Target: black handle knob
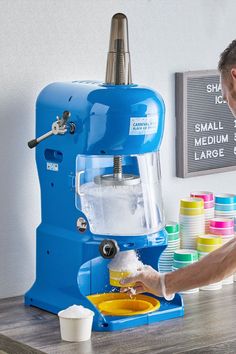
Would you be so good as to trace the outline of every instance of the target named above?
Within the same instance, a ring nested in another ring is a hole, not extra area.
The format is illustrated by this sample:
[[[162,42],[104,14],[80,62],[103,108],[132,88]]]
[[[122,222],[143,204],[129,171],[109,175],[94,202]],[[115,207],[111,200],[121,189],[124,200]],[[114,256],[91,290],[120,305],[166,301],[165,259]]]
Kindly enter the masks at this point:
[[[99,250],[102,257],[107,259],[111,259],[115,257],[115,256],[119,250],[119,247],[116,241],[114,240],[104,240],[100,243],[99,248]]]
[[[32,149],[33,148],[37,146],[38,144],[38,143],[37,139],[32,139],[32,140],[28,142],[28,147]]]

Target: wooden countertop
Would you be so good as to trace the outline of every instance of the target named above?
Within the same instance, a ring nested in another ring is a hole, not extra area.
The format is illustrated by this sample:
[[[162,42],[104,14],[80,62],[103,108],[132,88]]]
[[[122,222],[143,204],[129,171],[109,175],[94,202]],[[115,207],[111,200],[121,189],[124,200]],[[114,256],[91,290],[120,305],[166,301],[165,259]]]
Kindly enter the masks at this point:
[[[185,317],[166,321],[119,332],[107,332],[99,333],[93,332],[91,341],[80,343],[71,343],[60,341],[59,324],[57,316],[36,308],[23,306],[23,297],[17,297],[0,300],[0,353],[18,354],[29,353],[41,353],[68,354],[72,353],[81,354],[123,354],[166,353],[170,354],[185,353],[195,354],[200,353],[212,353],[217,354],[236,353],[236,283],[232,285],[226,285],[222,290],[214,291],[202,291],[197,294],[185,295],[184,299],[185,305]]]

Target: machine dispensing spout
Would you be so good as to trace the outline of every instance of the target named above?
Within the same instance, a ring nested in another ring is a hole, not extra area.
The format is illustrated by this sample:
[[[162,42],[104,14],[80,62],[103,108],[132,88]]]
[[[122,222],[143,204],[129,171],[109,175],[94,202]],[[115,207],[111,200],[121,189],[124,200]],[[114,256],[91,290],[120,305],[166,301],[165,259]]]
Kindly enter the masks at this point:
[[[111,26],[110,39],[109,50],[107,58],[107,62],[105,83],[109,84],[118,85],[128,85],[132,83],[131,72],[131,68],[129,48],[128,31],[128,21],[126,16],[121,13],[117,13],[112,17]]]

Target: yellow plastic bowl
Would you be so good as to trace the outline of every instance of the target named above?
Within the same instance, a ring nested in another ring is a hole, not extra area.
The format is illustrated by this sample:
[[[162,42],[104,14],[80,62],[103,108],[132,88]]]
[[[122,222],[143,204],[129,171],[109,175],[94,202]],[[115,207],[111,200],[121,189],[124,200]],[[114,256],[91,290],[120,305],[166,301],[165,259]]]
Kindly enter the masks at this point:
[[[109,270],[110,280],[110,284],[111,286],[120,287],[132,287],[136,284],[135,283],[131,283],[123,285],[120,284],[120,280],[125,278],[132,274],[131,273],[131,272],[122,272],[111,270]]]
[[[143,300],[131,299],[125,299],[123,300],[112,300],[103,302],[98,305],[98,309],[103,313],[108,315],[119,316],[130,316],[138,314],[145,313],[149,312],[153,308],[152,304],[148,302]]]
[[[106,293],[102,294],[91,295],[87,297],[104,315],[115,316],[130,316],[138,314],[143,314],[147,313],[152,312],[160,308],[160,302],[156,298],[149,296],[140,294],[135,296],[132,298],[128,295],[124,293]]]

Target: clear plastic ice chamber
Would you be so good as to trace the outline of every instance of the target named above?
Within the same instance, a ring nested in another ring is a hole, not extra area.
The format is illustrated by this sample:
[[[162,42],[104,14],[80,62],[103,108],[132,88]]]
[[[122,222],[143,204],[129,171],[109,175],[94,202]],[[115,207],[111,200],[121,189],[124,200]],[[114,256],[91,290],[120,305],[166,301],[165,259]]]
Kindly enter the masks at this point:
[[[98,235],[136,236],[156,233],[164,227],[164,223],[163,206],[161,188],[161,173],[160,169],[159,152],[138,155],[124,156],[92,156],[78,155],[76,162],[76,207],[84,213],[88,219],[91,232]]]

